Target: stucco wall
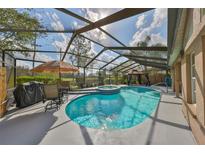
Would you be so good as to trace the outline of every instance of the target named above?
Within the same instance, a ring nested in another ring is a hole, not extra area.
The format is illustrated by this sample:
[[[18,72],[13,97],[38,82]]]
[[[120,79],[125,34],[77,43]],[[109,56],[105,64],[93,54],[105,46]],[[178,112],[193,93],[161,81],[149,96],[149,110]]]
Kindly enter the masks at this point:
[[[198,41],[197,40],[197,45],[198,44],[195,49],[195,64],[196,74],[195,72],[196,80],[196,111],[197,117],[199,120],[201,124],[205,126],[205,113],[204,115],[205,110],[204,93],[204,72],[203,67],[204,69],[203,60],[203,55],[204,53],[202,49],[202,39]]]
[[[187,20],[187,22],[192,15],[193,19],[192,22],[193,26],[193,30],[191,34],[186,34],[190,32],[190,26],[187,26],[185,32],[185,36],[191,35],[187,41],[184,37],[184,54],[180,59],[181,67],[182,89],[183,108],[182,109],[185,116],[187,120],[190,125],[194,135],[196,139],[199,144],[205,144],[205,29],[205,17],[204,15],[201,19],[200,13],[200,9],[196,8],[197,9],[189,9],[190,12],[188,13]],[[195,67],[196,87],[196,104],[192,104],[191,82],[190,55],[193,51],[195,54]],[[177,66],[176,64],[179,60],[175,63],[174,67],[175,71]],[[189,22],[186,23],[190,23],[190,20]],[[175,79],[176,81],[176,76]]]

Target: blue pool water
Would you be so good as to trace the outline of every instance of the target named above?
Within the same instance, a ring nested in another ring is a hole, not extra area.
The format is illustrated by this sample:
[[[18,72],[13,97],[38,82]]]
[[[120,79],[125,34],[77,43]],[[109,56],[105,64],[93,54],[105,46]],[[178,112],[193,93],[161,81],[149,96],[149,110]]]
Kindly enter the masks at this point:
[[[160,98],[160,93],[154,90],[148,88],[140,87],[134,87],[131,86],[127,87],[122,87],[119,94],[115,94],[109,95],[95,94],[83,96],[76,99],[69,103],[66,107],[66,113],[70,118],[72,120],[80,125],[91,128],[106,129],[123,129],[132,127],[137,125],[143,122],[146,118],[150,116],[157,106],[159,102]]]

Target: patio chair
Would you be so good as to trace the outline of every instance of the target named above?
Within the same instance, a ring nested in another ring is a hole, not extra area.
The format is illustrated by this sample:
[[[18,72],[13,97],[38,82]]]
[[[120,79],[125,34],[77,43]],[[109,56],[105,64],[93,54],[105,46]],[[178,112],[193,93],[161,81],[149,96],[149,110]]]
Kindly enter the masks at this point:
[[[70,91],[70,82],[68,81],[58,81],[58,86],[61,92],[64,93],[68,93],[66,92]]]
[[[49,101],[45,107],[45,113],[48,110],[52,110],[54,109],[59,110],[60,108],[60,104],[61,106],[62,102],[61,98],[62,96],[58,89],[58,86],[56,85],[45,85],[43,86],[44,94],[44,101],[42,102]]]

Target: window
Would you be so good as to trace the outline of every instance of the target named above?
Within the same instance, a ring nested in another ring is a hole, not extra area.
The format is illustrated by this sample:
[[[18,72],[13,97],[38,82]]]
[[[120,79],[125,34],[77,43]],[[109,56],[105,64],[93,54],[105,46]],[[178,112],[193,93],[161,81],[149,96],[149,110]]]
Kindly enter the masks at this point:
[[[202,19],[205,14],[205,8],[200,8],[200,19],[202,22]]]
[[[191,63],[191,85],[192,99],[192,103],[196,103],[196,85],[195,70],[195,56],[194,52],[190,54],[192,55],[190,57]]]

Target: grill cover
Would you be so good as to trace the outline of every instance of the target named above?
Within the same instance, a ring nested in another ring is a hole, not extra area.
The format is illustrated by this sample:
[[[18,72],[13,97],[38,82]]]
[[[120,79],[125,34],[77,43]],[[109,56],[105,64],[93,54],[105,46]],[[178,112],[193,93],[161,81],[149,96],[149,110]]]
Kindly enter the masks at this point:
[[[21,85],[18,85],[14,91],[14,93],[13,91],[15,99],[16,103],[16,106],[20,108],[21,108],[32,105],[39,102],[43,100],[43,85],[41,83],[37,82],[28,82],[30,83],[25,83]]]

